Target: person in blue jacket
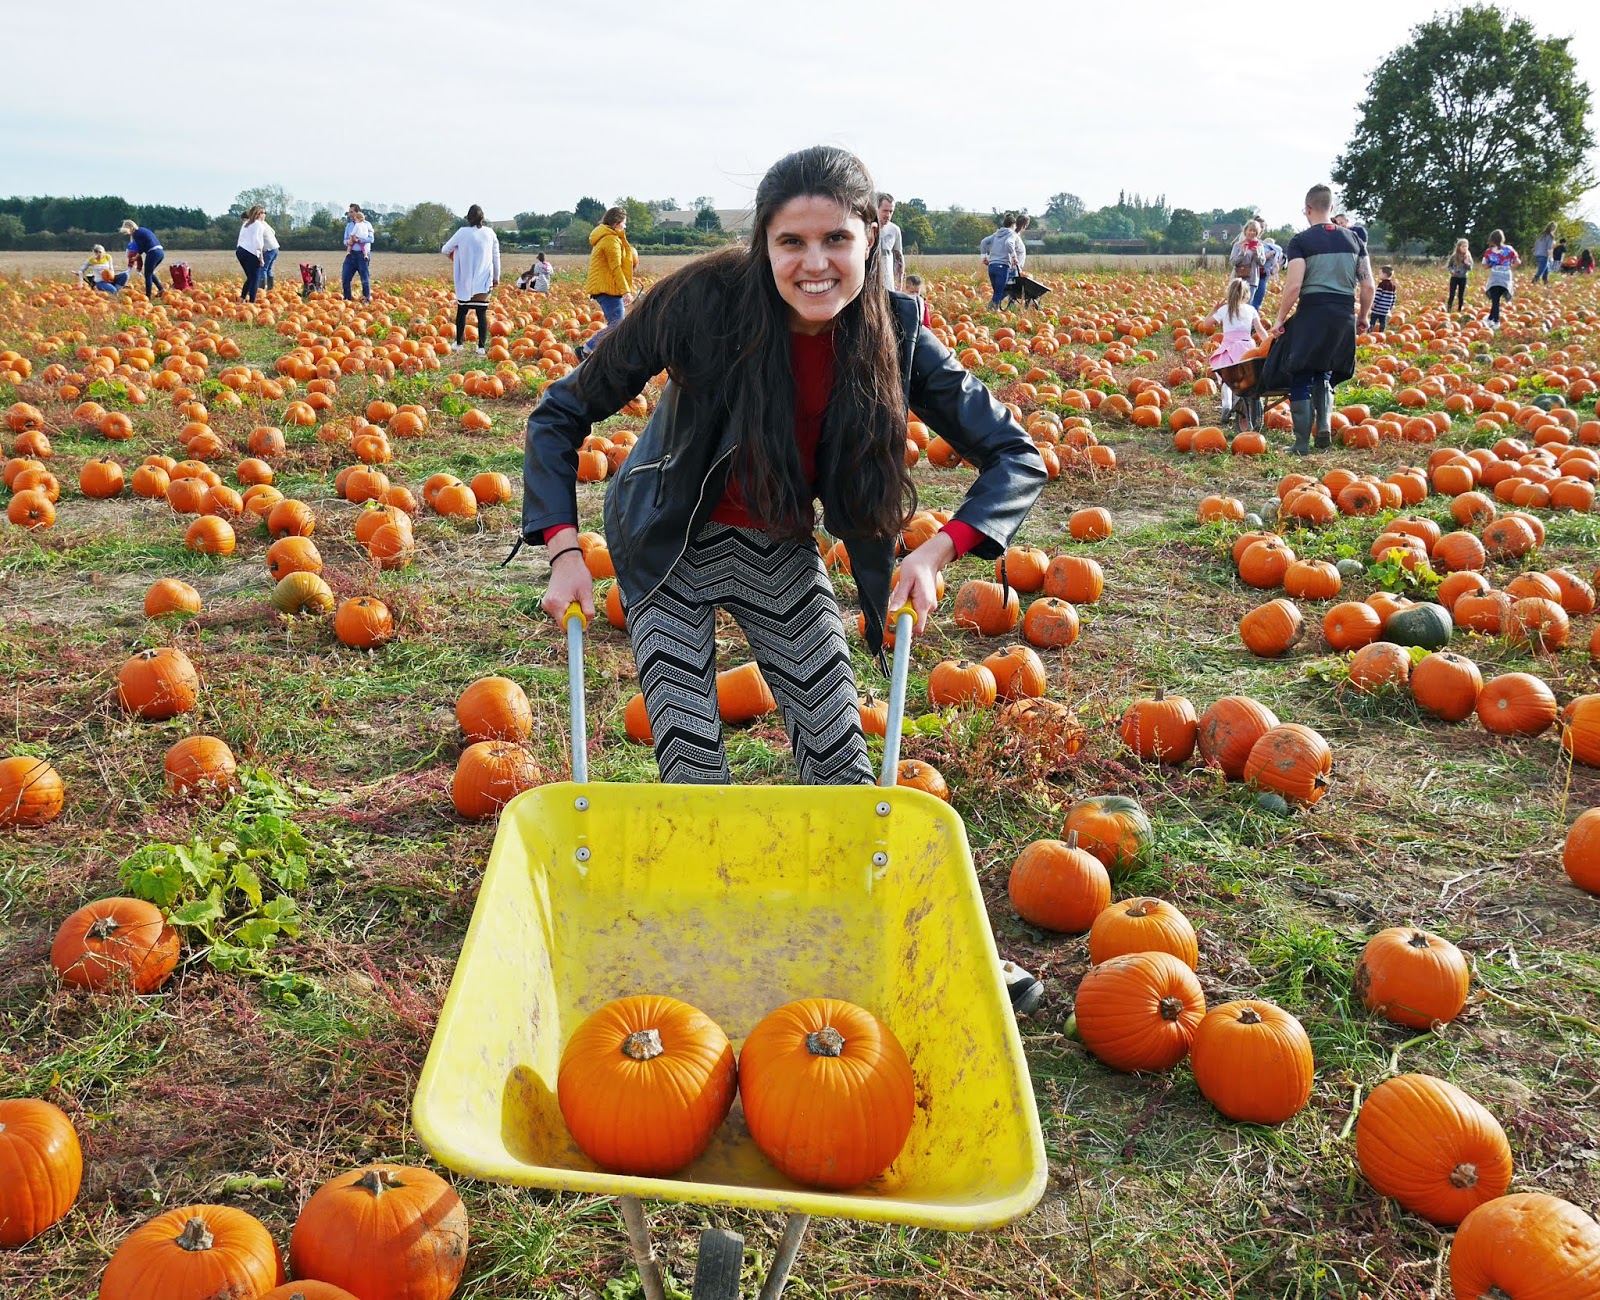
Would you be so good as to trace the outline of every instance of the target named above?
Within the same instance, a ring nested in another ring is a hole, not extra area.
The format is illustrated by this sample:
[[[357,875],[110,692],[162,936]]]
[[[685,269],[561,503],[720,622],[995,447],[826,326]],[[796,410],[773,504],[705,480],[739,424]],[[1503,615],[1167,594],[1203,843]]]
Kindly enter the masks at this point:
[[[129,239],[130,259],[136,252],[143,275],[146,297],[157,297],[164,295],[164,290],[156,278],[156,270],[164,259],[164,251],[159,240],[152,230],[129,219],[121,223],[120,232]]]

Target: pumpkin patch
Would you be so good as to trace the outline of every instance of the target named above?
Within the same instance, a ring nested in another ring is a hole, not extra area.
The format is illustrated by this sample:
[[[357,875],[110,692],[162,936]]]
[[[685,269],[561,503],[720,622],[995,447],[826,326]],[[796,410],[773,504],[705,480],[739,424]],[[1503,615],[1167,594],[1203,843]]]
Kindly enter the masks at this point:
[[[991,313],[966,267],[925,267],[932,331],[1018,420],[1049,480],[1022,528],[950,563],[947,593],[914,641],[897,779],[847,852],[872,889],[906,889],[904,854],[876,861],[882,827],[915,806],[966,838],[997,951],[1041,980],[1044,995],[1016,1022],[1053,1171],[1042,1208],[1002,1236],[918,1238],[937,1290],[1005,1291],[1006,1269],[1060,1294],[1095,1291],[1082,1240],[1039,1225],[1079,1222],[1068,1162],[1083,1185],[1103,1292],[1293,1294],[1331,1285],[1374,1295],[1444,1274],[1435,1224],[1462,1224],[1446,1263],[1458,1286],[1518,1292],[1486,1242],[1524,1234],[1528,1278],[1584,1279],[1595,1192],[1583,1070],[1600,1010],[1588,971],[1600,884],[1600,711],[1595,705],[1593,487],[1600,474],[1600,300],[1585,280],[1517,294],[1501,332],[1442,309],[1443,272],[1404,265],[1401,306],[1337,395],[1331,450],[1292,459],[1282,405],[1248,433],[1222,419],[1205,322],[1226,284],[1217,268],[1068,271],[1039,258],[1051,294],[1028,309]],[[570,799],[564,640],[539,606],[548,568],[538,545],[497,568],[520,535],[522,425],[604,321],[564,264],[551,295],[495,291],[485,356],[453,354],[453,301],[440,279],[379,277],[371,305],[278,289],[247,305],[219,279],[151,304],[0,277],[1,598],[8,738],[0,759],[0,833],[19,961],[0,998],[22,1097],[0,1102],[0,1240],[57,1295],[126,1294],[130,1275],[308,1299],[601,1292],[625,1270],[612,1210],[575,1195],[537,1204],[537,1241],[488,1181],[439,1179],[406,1116],[505,805],[527,789]],[[831,898],[816,897],[819,930],[784,937],[796,963],[837,977],[798,982],[759,952],[734,954],[745,982],[609,992],[650,1014],[560,1006],[566,1048],[537,1089],[510,1061],[499,1079],[512,1142],[525,1113],[559,1134],[574,1169],[694,1181],[697,1160],[729,1143],[776,1185],[883,1198],[953,1135],[929,1135],[929,1045],[865,991],[925,962],[907,933],[818,958]],[[585,639],[591,781],[652,784],[652,744],[684,724],[674,692],[653,685],[648,717],[622,609],[629,557],[604,537],[604,499],[641,464],[633,450],[668,389],[656,374],[576,449],[578,546],[599,587]],[[786,701],[808,684],[762,675],[738,617],[718,615],[713,693],[735,786],[794,782]],[[854,682],[833,739],[882,759],[889,684],[866,650],[862,551],[824,530],[816,553],[841,605]],[[902,558],[940,533],[976,470],[913,409],[904,451],[920,504],[894,544]],[[886,1283],[875,1230],[838,1223],[841,1276],[807,1282],[865,1295]],[[720,831],[665,818],[628,848],[640,873],[667,840],[714,857]],[[7,1140],[33,1152],[27,1204],[11,1211]],[[1002,975],[984,970],[943,995],[1006,999]],[[58,1108],[44,1128],[5,1117],[22,1102]],[[699,979],[693,931],[661,930]],[[1162,1213],[1203,1228],[1173,1247]],[[183,893],[184,861],[219,880]],[[1269,1151],[1244,1125],[1278,1125]]]

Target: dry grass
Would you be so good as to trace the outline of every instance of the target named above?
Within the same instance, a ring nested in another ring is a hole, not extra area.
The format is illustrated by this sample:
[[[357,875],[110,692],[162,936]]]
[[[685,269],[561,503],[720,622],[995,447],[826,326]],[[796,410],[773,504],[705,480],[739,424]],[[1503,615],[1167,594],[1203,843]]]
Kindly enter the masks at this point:
[[[1098,421],[1121,461],[1116,475],[1056,481],[1027,523],[1025,540],[1062,550],[1073,507],[1108,504],[1119,531],[1095,547],[1109,580],[1077,646],[1049,657],[1050,693],[1073,703],[1092,736],[1076,757],[1024,750],[984,718],[957,715],[907,749],[943,769],[967,824],[999,946],[1047,979],[1051,997],[1023,1030],[1051,1159],[1051,1185],[1038,1209],[1004,1232],[959,1236],[841,1222],[815,1224],[790,1291],[797,1297],[1439,1297],[1448,1237],[1372,1194],[1355,1172],[1347,1125],[1353,1100],[1398,1066],[1448,1076],[1487,1103],[1509,1130],[1523,1189],[1549,1190],[1592,1208],[1600,1197],[1600,1040],[1575,1021],[1600,1022],[1600,908],[1560,874],[1558,843],[1576,809],[1600,804],[1600,774],[1562,764],[1553,736],[1513,743],[1422,718],[1408,698],[1361,698],[1340,685],[1314,639],[1282,661],[1253,660],[1232,629],[1258,596],[1239,587],[1225,558],[1226,532],[1192,522],[1198,496],[1223,489],[1261,507],[1287,458],[1201,460],[1172,454],[1163,435]],[[26,1249],[0,1255],[0,1295],[55,1300],[84,1297],[120,1238],[157,1207],[216,1198],[255,1212],[284,1244],[299,1205],[323,1179],[360,1161],[426,1159],[409,1127],[409,1102],[494,832],[452,815],[447,784],[458,746],[450,705],[463,684],[493,670],[522,681],[535,702],[535,753],[551,773],[564,771],[561,646],[536,607],[543,564],[494,567],[516,533],[514,507],[491,510],[464,531],[426,514],[417,524],[424,560],[401,574],[372,575],[346,540],[352,508],[330,498],[321,444],[302,441],[287,467],[321,518],[317,538],[339,593],[373,588],[396,610],[401,636],[375,655],[346,651],[318,624],[288,625],[265,603],[264,539],[246,534],[231,561],[200,561],[181,551],[182,524],[161,506],[64,500],[58,527],[36,538],[0,530],[0,650],[6,742],[47,751],[68,780],[68,811],[50,828],[7,836],[0,860],[0,1094],[45,1095],[70,1110],[84,1136],[88,1171],[77,1211]],[[1138,796],[1158,826],[1157,853],[1117,890],[1171,896],[1198,925],[1207,999],[1267,995],[1304,1018],[1318,1055],[1312,1106],[1278,1130],[1222,1122],[1198,1093],[1185,1065],[1162,1077],[1114,1075],[1070,1037],[1071,992],[1087,965],[1084,940],[1033,931],[1005,903],[1008,864],[1027,841],[1056,833],[1067,801],[1105,791]],[[321,990],[298,1006],[269,1001],[251,983],[192,964],[157,998],[101,1000],[58,988],[44,963],[55,925],[76,904],[113,891],[117,863],[141,842],[190,836],[211,815],[162,795],[161,753],[191,728],[222,736],[243,759],[328,792],[300,820],[350,865],[315,877],[300,903],[310,923],[283,955]],[[1223,693],[1248,693],[1328,736],[1337,756],[1334,791],[1311,812],[1279,819],[1205,770],[1145,768],[1119,750],[1114,724],[1128,701],[1159,683],[1204,705]],[[522,1194],[461,1179],[475,1238],[463,1297],[592,1296],[630,1268],[615,1207],[602,1199]],[[1448,934],[1474,961],[1478,992],[1463,1018],[1422,1041],[1351,1004],[1350,973],[1365,935],[1403,921]],[[137,645],[170,641],[187,648],[206,676],[198,717],[164,724],[130,724],[107,698],[116,665]],[[649,756],[622,739],[620,714],[634,675],[624,636],[596,625],[590,706],[596,780],[652,780]],[[469,436],[449,427],[399,447],[393,477],[414,485],[436,469],[516,471],[524,399],[494,404],[495,428]],[[702,1225],[733,1226],[769,1258],[780,1225],[762,1216],[653,1207],[662,1247],[682,1262]],[[1594,687],[1594,671],[1577,653],[1544,660],[1498,641],[1462,636],[1460,648],[1488,668],[1538,670],[1563,698]],[[172,628],[149,625],[138,610],[144,584],[177,571],[203,591],[205,612]],[[791,780],[781,728],[763,723],[732,744],[736,780]],[[1596,535],[1586,519],[1555,516],[1541,564],[1592,568]],[[937,658],[993,648],[941,622],[917,650],[914,701]],[[956,500],[971,473],[921,467],[918,480],[931,504]],[[1348,522],[1295,546],[1317,555],[1373,535],[1373,524]],[[171,415],[150,415],[123,460],[170,447]],[[270,331],[228,327],[258,364],[282,346]],[[105,444],[62,432],[57,462],[71,468]],[[1333,458],[1384,473],[1405,448]],[[234,441],[257,417],[248,412],[214,421]],[[601,489],[582,489],[584,524],[597,523]],[[363,406],[367,382],[352,378],[340,405]],[[986,570],[968,559],[951,571],[956,582]],[[743,658],[731,626],[723,655]]]

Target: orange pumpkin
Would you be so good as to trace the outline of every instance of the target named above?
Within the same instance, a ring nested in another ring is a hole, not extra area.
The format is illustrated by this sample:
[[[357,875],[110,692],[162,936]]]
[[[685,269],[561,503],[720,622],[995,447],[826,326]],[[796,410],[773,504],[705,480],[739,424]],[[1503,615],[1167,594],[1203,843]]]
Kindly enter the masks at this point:
[[[169,791],[181,797],[203,797],[225,792],[232,788],[236,774],[236,759],[226,743],[215,737],[195,734],[175,742],[168,750],[164,759],[165,782]]]
[[[902,1149],[916,1113],[915,1087],[907,1055],[890,1028],[864,1008],[838,999],[818,998],[792,1002],[768,1014],[749,1034],[739,1056],[739,1091],[749,1131],[757,1147],[785,1176],[805,1185],[843,1191],[871,1181],[891,1165]]]
[[[501,808],[518,794],[542,783],[543,777],[530,754],[520,746],[509,741],[485,740],[470,745],[459,758],[452,782],[452,802],[458,814],[467,819],[481,819],[497,815]]]
[[[1209,707],[1198,719],[1197,746],[1203,762],[1220,768],[1228,780],[1241,780],[1252,747],[1267,731],[1279,725],[1278,717],[1266,706],[1250,698],[1241,696],[1224,696]]]
[[[1437,1022],[1453,1021],[1466,1004],[1470,979],[1466,960],[1454,944],[1429,932],[1407,927],[1389,927],[1369,939],[1355,972],[1354,991],[1367,1008],[1396,1023],[1424,1030]]]
[[[139,994],[153,992],[164,984],[178,962],[180,938],[156,906],[142,900],[129,898],[107,898],[88,903],[70,915],[57,931],[51,950],[51,966],[65,985],[96,990],[130,987]]]
[[[952,611],[953,619],[958,626],[983,636],[994,637],[1007,634],[1016,626],[1019,615],[1019,603],[1016,591],[1004,588],[999,583],[980,580],[968,580],[957,592]]]
[[[468,742],[492,740],[524,740],[531,736],[533,723],[530,703],[522,687],[510,679],[500,676],[490,676],[471,683],[458,696],[455,707],[456,718]]]
[[[40,826],[48,823],[60,814],[64,801],[64,784],[56,768],[45,759],[26,755],[19,755],[0,759],[0,827]]]
[[[297,1277],[312,1276],[371,1300],[447,1300],[456,1291],[468,1254],[469,1228],[467,1212],[458,1195],[439,1175],[425,1168],[380,1164],[338,1175],[319,1188],[303,1205],[290,1238],[290,1264]]]
[[[148,1221],[125,1238],[109,1262],[100,1284],[100,1300],[212,1300],[224,1296],[258,1296],[286,1280],[282,1260],[270,1233],[258,1220],[241,1210],[215,1205],[190,1205],[170,1210]]]
[[[119,670],[117,692],[121,706],[147,720],[161,721],[187,712],[194,707],[199,687],[199,677],[191,661],[182,651],[171,647],[142,649],[126,661]]]
[[[1143,951],[1114,957],[1091,967],[1079,984],[1074,1007],[1078,1035],[1088,1049],[1105,1064],[1125,1072],[1166,1070],[1182,1060],[1206,1011],[1205,999],[1192,969],[1167,952]]]
[[[49,1102],[30,1098],[0,1098],[0,1215],[0,1248],[20,1247],[65,1217],[77,1198],[82,1178],[82,1153],[76,1131],[66,1114]]]
[[[1111,884],[1109,875],[1100,860],[1078,847],[1076,832],[1069,832],[1065,841],[1049,839],[1035,841],[1024,848],[1012,866],[1007,889],[1012,906],[1025,921],[1044,929],[1065,933],[1084,933],[1111,903]]]
[[[719,715],[724,723],[741,724],[777,711],[777,703],[757,664],[751,662],[717,673],[716,686]]]
[[[1246,1000],[1229,1002],[1209,1011],[1196,1030],[1190,1046],[1190,1065],[1200,1091],[1221,1114],[1236,1121],[1265,1124],[1280,1124],[1301,1111],[1309,1101],[1314,1079],[1313,1053],[1309,1037],[1299,1019],[1269,1002]]]

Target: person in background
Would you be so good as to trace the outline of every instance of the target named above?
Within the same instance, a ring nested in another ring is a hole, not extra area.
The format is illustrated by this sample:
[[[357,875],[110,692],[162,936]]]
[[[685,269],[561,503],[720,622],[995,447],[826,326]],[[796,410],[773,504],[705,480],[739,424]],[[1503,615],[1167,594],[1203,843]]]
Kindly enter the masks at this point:
[[[1521,259],[1515,248],[1505,243],[1503,231],[1496,229],[1490,232],[1483,260],[1488,272],[1487,294],[1491,304],[1487,324],[1490,331],[1499,330],[1503,302],[1514,296],[1514,268],[1521,266]]]
[[[88,259],[78,270],[79,283],[87,283],[94,289],[114,296],[119,294],[128,281],[128,271],[116,272],[113,258],[102,245],[95,244]]]
[[[922,296],[923,290],[923,281],[921,276],[916,274],[907,274],[904,281],[904,292],[908,295],[914,297],[920,305],[919,318],[922,325],[931,328],[931,310],[929,305]]]
[[[242,301],[256,302],[259,280],[265,247],[264,231],[265,225],[264,208],[256,204],[245,212],[236,244],[236,256],[244,273],[244,280],[240,296]]]
[[[1592,273],[1595,261],[1592,251],[1586,247],[1580,251],[1577,267],[1578,272],[1586,275]]]
[[[609,208],[589,236],[591,251],[584,291],[599,304],[605,319],[605,327],[578,350],[580,361],[591,354],[599,339],[623,319],[627,304],[632,300],[634,288],[632,279],[639,257],[626,238],[627,213],[624,207]]]
[[[1554,260],[1554,250],[1556,242],[1556,225],[1551,221],[1537,238],[1532,249],[1536,264],[1536,268],[1532,279],[1533,283],[1548,283],[1551,266]]]
[[[1257,343],[1266,341],[1270,336],[1256,309],[1246,301],[1249,291],[1248,281],[1235,275],[1229,282],[1225,301],[1208,317],[1221,328],[1222,336],[1208,363],[1210,370],[1217,371],[1238,364]],[[1221,383],[1222,416],[1226,420],[1231,414],[1235,395],[1226,383]]]
[[[553,275],[553,266],[549,261],[545,252],[541,250],[532,269],[532,281],[531,286],[534,292],[541,293],[548,293]]]
[[[352,203],[347,210],[347,223],[344,231],[343,242],[346,253],[341,270],[343,298],[347,301],[352,300],[352,287],[355,276],[359,275],[362,283],[364,301],[371,302],[371,275],[370,268],[371,252],[375,237],[373,228],[358,204]]]
[[[485,224],[484,213],[480,205],[474,204],[468,208],[464,225],[454,233],[440,251],[452,261],[456,303],[455,339],[451,346],[452,352],[466,346],[465,333],[469,310],[477,316],[477,354],[485,355],[489,337],[487,307],[491,292],[500,280],[501,266],[498,239],[493,229]]]
[[[1340,227],[1351,231],[1359,240],[1365,249],[1368,242],[1368,233],[1365,225],[1353,224],[1348,214],[1340,212],[1334,219],[1334,224]]]
[[[146,297],[163,296],[164,290],[156,278],[156,270],[164,259],[164,249],[153,231],[129,219],[121,223],[120,232],[129,239],[130,248],[137,250],[138,268],[142,271]],[[130,270],[134,264],[130,259]]]
[[[1457,241],[1455,248],[1447,263],[1447,269],[1449,277],[1449,289],[1447,301],[1447,312],[1453,308],[1465,311],[1465,294],[1473,263],[1468,240],[1463,238]]]
[[[1232,247],[1229,259],[1232,277],[1245,281],[1251,297],[1251,305],[1254,306],[1256,289],[1264,280],[1267,256],[1260,225],[1253,219],[1246,223]]]
[[[994,310],[1002,307],[1011,275],[1018,269],[1018,253],[1022,243],[1015,230],[1019,218],[1013,213],[1006,213],[997,229],[980,243],[980,256],[986,268],[992,291],[990,306]]]
[[[1328,220],[1333,198],[1329,187],[1318,183],[1307,192],[1304,213],[1310,224],[1288,243],[1287,270],[1272,334],[1282,340],[1271,351],[1262,382],[1271,385],[1266,373],[1276,370],[1289,389],[1295,455],[1309,454],[1313,429],[1318,449],[1331,446],[1333,385],[1354,374],[1357,334],[1367,330],[1374,288],[1365,244],[1354,231]]]
[[[1272,237],[1263,235],[1262,244],[1265,260],[1251,299],[1251,305],[1259,312],[1271,278],[1281,270],[1284,260],[1284,253],[1282,248]]]
[[[893,290],[901,290],[905,277],[904,250],[903,235],[899,226],[891,220],[895,206],[894,196],[882,192],[878,197],[878,255],[883,263],[881,279],[886,288]]]
[[[1558,242],[1553,246],[1551,254],[1551,268],[1558,271],[1563,268],[1567,251],[1567,244],[1564,237],[1558,237]]]
[[[260,287],[269,290],[275,287],[273,268],[279,255],[280,245],[274,229],[264,215],[261,220],[263,252],[261,273],[259,279]]]
[[[1371,331],[1377,332],[1386,330],[1389,316],[1393,309],[1397,298],[1397,290],[1393,277],[1393,266],[1384,266],[1380,268],[1382,278],[1378,281],[1373,298],[1370,322]]]

